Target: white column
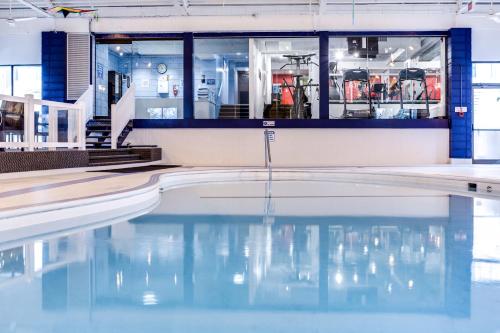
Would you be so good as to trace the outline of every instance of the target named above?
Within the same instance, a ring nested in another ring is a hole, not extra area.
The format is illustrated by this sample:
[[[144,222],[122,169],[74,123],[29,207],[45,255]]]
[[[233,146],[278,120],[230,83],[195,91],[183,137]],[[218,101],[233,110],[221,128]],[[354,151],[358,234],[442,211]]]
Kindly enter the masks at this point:
[[[57,143],[58,141],[58,113],[59,109],[55,107],[51,106],[49,106],[49,122],[48,126],[49,132],[48,139],[48,143]],[[55,148],[49,148],[49,150],[55,150]]]
[[[24,142],[29,151],[34,151],[35,128],[34,127],[34,101],[33,103],[34,96],[31,94],[26,94],[25,97],[26,101],[24,105]]]

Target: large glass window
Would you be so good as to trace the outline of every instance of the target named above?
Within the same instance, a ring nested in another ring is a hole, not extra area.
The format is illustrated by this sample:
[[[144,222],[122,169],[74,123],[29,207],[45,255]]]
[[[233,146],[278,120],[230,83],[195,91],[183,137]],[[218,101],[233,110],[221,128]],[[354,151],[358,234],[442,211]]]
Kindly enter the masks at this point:
[[[0,94],[9,95],[11,95],[12,91],[11,70],[11,66],[0,66]]]
[[[194,110],[196,119],[249,119],[249,38],[220,38],[218,39],[196,39],[194,43]]]
[[[250,40],[251,59],[250,78],[253,82],[249,85],[255,89],[250,91],[251,99],[254,104],[255,118],[274,119],[319,119],[319,38],[260,38]]]
[[[473,65],[473,78],[474,88],[473,90],[474,100],[474,160],[493,161],[500,160],[500,150],[497,143],[500,139],[500,63],[477,63]]]
[[[37,99],[41,99],[41,89],[42,85],[41,78],[41,66],[13,66],[13,96],[23,96],[27,94],[31,94]]]
[[[419,119],[442,118],[446,117],[445,78],[445,67],[444,37],[412,37],[355,36],[351,37],[334,37],[329,40],[329,70],[330,74],[329,95],[330,105],[329,110],[330,118],[337,119]]]
[[[473,66],[473,84],[500,84],[500,63],[474,63]]]
[[[218,38],[216,39],[196,39],[194,45],[194,106],[196,119],[302,119],[319,118],[319,40],[315,38]]]
[[[176,40],[156,40],[154,41],[133,41],[127,44],[97,44],[96,49],[96,116],[106,116],[110,114],[111,105],[116,104],[126,92],[132,82],[135,84],[136,91],[135,102],[137,119],[183,119],[183,42]]]

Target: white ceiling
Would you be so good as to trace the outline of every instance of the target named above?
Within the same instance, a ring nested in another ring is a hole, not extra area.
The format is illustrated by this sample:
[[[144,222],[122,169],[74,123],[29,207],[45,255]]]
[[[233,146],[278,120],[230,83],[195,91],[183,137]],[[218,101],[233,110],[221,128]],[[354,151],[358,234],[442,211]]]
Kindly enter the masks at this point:
[[[54,6],[64,6],[88,9],[97,9],[98,17],[142,17],[192,15],[252,15],[286,13],[320,14],[325,13],[351,13],[354,7],[355,12],[365,12],[380,14],[387,12],[399,12],[404,13],[420,11],[418,12],[450,13],[457,12],[461,2],[465,3],[468,1],[454,0],[441,1],[423,0],[406,1],[400,0],[269,0],[63,0],[27,0],[35,6],[44,9]],[[20,0],[0,0],[0,18],[9,18],[9,4],[12,3],[12,17],[43,16],[30,8]],[[476,10],[487,13],[491,5],[491,1],[478,1]],[[500,1],[493,1],[494,11],[500,11]]]

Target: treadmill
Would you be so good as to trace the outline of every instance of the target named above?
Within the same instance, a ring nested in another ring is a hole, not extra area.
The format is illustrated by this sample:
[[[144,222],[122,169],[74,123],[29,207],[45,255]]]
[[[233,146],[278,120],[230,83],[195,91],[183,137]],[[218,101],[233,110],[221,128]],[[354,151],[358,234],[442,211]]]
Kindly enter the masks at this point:
[[[426,79],[426,75],[425,70],[418,68],[408,68],[400,71],[398,83],[400,88],[400,112],[401,118],[415,118],[420,119],[429,118],[430,116],[429,97]],[[417,109],[415,117],[412,116],[412,110],[408,110],[408,111],[404,109],[403,90],[403,85],[405,81],[415,81],[420,83],[421,88],[423,84],[423,90],[420,95],[415,99],[421,99],[422,95],[425,95],[425,101],[426,109]]]
[[[369,71],[365,69],[351,69],[345,71],[343,77],[343,90],[344,110],[343,117],[348,118],[361,119],[372,118],[373,113],[371,91]],[[346,82],[358,82],[367,86],[367,98],[369,106],[369,110],[348,110],[347,105]]]

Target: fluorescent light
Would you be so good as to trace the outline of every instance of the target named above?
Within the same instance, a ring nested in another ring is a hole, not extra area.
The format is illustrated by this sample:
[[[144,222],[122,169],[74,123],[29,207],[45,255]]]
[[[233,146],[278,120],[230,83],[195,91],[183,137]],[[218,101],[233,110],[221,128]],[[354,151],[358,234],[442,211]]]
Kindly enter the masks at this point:
[[[242,285],[244,282],[245,280],[244,275],[245,274],[237,273],[233,275],[233,283],[236,285]]]
[[[143,304],[148,306],[150,305],[154,305],[158,304],[158,300],[155,293],[153,292],[145,292],[143,295]]]
[[[340,285],[341,283],[342,285],[343,280],[343,276],[341,272],[337,272],[335,275],[335,282]]]

